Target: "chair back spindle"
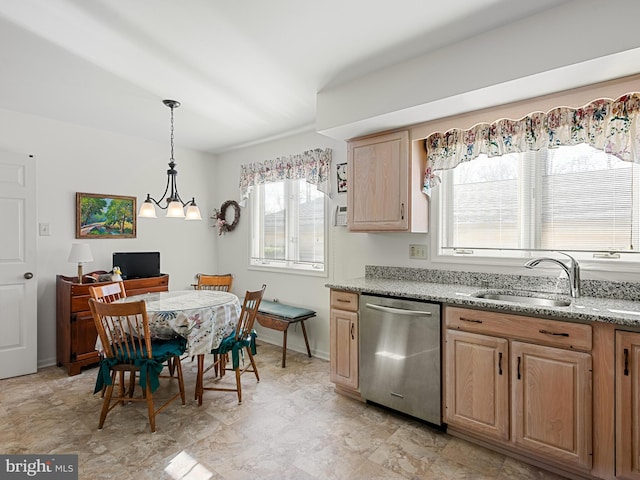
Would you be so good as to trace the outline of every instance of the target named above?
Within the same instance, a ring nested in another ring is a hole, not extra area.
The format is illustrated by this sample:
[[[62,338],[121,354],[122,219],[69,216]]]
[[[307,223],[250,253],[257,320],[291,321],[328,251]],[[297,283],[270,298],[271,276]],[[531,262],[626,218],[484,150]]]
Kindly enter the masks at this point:
[[[152,358],[151,338],[146,309],[144,301],[124,303],[106,303],[93,300],[89,302],[94,318],[106,358],[115,358],[121,363],[133,363],[135,357],[141,355],[144,351],[146,358]]]
[[[94,300],[100,301],[106,303],[110,303],[114,301],[119,299],[126,298],[126,292],[125,287],[122,281],[101,286],[89,287],[89,292],[91,296]]]
[[[233,282],[233,278],[232,274],[215,275],[211,275],[203,274],[199,273],[197,276],[198,282],[195,288],[199,290],[210,290],[230,292]]]

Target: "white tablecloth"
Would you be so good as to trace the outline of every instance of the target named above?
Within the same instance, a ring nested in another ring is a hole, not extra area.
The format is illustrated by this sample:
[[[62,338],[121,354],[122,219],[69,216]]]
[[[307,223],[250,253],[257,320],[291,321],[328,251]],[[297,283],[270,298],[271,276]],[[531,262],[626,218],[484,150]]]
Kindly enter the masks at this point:
[[[192,355],[210,353],[212,349],[217,348],[222,340],[235,330],[241,310],[241,304],[237,296],[227,292],[196,290],[158,292],[127,297],[117,302],[127,302],[144,300],[146,305],[151,333],[155,338],[169,338],[177,334],[187,339],[187,354]],[[101,350],[99,338],[95,348]]]

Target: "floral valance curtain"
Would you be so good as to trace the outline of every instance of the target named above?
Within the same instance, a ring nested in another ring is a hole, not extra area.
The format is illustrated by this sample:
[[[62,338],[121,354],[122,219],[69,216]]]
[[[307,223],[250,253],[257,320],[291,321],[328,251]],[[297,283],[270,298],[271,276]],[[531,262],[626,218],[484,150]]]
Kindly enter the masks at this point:
[[[492,157],[515,152],[522,152],[584,143],[613,155],[625,161],[640,163],[640,129],[637,124],[640,113],[640,93],[629,93],[615,100],[607,99],[599,99],[579,108],[559,107],[546,112],[536,112],[518,120],[502,119],[492,123],[480,123],[467,130],[452,129],[444,133],[432,133],[425,141],[427,156],[424,191],[429,194],[430,190],[438,181],[434,171],[454,168],[460,163],[472,160],[482,154]]]
[[[331,148],[310,150],[299,154],[248,164],[241,165],[240,180],[241,198],[245,200],[255,185],[286,180],[295,180],[304,179],[326,195],[331,197],[330,180],[329,182],[332,154]]]

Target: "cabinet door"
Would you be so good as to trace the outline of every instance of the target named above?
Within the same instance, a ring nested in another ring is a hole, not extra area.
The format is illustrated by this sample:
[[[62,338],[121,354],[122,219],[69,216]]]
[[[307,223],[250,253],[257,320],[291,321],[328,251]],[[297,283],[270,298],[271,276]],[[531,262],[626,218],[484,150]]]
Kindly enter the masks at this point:
[[[358,389],[358,313],[354,312],[335,309],[331,309],[330,318],[330,363],[331,371],[330,378],[332,382],[354,389]]]
[[[83,311],[72,314],[70,331],[71,337],[70,347],[71,362],[93,359],[97,361],[99,355],[95,348],[96,341],[98,336],[93,317],[89,311]]]
[[[516,444],[542,456],[549,457],[584,468],[591,468],[592,438],[592,383],[591,368],[592,360],[590,354],[512,341],[511,368],[513,397],[512,402],[512,438]]]
[[[508,363],[508,341],[500,338],[452,330],[446,330],[446,398],[445,419],[447,423],[499,439],[508,441],[509,431],[509,421],[508,390],[509,386]]]
[[[615,340],[616,358],[615,366],[616,400],[616,478],[631,479],[640,479],[640,394],[638,390],[640,386],[640,333],[617,331]]]
[[[403,131],[350,142],[348,150],[349,157],[348,170],[348,224],[350,231],[407,231],[409,227],[409,174],[408,131]]]

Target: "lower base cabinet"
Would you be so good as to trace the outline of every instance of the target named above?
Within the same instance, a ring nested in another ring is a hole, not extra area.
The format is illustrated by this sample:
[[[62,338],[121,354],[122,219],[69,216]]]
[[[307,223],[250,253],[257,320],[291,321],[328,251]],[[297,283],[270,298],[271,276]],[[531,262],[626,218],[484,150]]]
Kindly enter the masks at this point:
[[[358,398],[359,376],[358,364],[359,360],[359,335],[358,294],[353,292],[331,290],[330,327],[330,380],[345,393]]]
[[[615,345],[616,359],[615,366],[616,404],[615,408],[616,414],[616,478],[632,480],[640,480],[640,333],[634,332],[616,331],[615,338]]]
[[[588,474],[592,461],[592,379],[591,326],[585,325],[454,307],[446,307],[445,312],[446,329],[445,406],[445,420],[449,426],[521,453],[581,474]]]
[[[508,341],[504,339],[456,330],[446,330],[446,361],[445,384],[447,385],[445,407],[445,421],[452,425],[456,425],[492,438],[505,441],[509,440],[509,408]]]
[[[544,458],[556,459],[564,464],[590,469],[592,457],[592,381],[591,354],[565,350],[557,348],[513,341],[511,357],[512,405],[512,441],[517,445]]]

